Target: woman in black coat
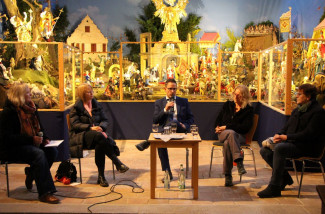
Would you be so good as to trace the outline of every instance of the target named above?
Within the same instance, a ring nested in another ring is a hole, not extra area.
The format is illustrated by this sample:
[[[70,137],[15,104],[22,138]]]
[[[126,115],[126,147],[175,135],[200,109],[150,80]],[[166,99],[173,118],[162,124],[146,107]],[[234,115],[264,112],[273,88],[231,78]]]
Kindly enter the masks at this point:
[[[43,131],[35,104],[31,99],[31,94],[28,85],[23,83],[19,83],[11,86],[7,93],[7,99],[1,115],[0,124],[0,157],[5,160],[23,162],[28,164],[31,166],[25,168],[26,177],[25,184],[27,189],[31,190],[33,186],[33,181],[35,180],[40,201],[48,203],[60,203],[59,199],[52,194],[56,191],[51,174],[50,169],[58,153],[57,149],[53,147],[46,147],[44,146],[50,142],[46,135],[43,136]]]
[[[241,175],[246,173],[243,163],[243,155],[241,152],[240,145],[246,142],[245,136],[249,131],[252,126],[253,122],[253,107],[250,106],[249,99],[250,95],[247,87],[243,85],[238,85],[233,93],[234,101],[228,101],[224,104],[222,109],[217,118],[215,131],[218,135],[218,139],[223,143],[223,154],[224,158],[223,163],[223,172],[225,175],[225,186],[233,186],[232,179],[232,174],[233,162],[237,162],[238,173]]]
[[[129,168],[120,161],[117,156],[119,155],[119,150],[114,140],[106,133],[108,126],[108,121],[100,105],[93,97],[93,92],[92,87],[88,84],[81,84],[78,88],[78,95],[80,99],[74,105],[70,112],[70,121],[71,127],[69,135],[70,135],[70,151],[72,157],[83,157],[83,148],[88,149],[95,149],[95,162],[98,169],[98,178],[97,183],[103,187],[107,187],[108,183],[105,178],[104,174],[105,164],[105,155],[111,159],[115,165],[118,171],[122,173],[126,172]]]

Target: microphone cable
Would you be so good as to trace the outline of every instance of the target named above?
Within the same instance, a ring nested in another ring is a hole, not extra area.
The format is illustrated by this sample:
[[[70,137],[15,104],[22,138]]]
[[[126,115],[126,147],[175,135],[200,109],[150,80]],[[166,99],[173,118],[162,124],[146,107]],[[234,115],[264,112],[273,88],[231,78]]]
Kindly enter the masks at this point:
[[[122,198],[123,198],[123,194],[119,192],[115,191],[115,187],[120,186],[127,186],[132,187],[132,192],[135,193],[143,193],[144,191],[144,189],[135,182],[131,180],[120,180],[115,184],[110,187],[110,191],[107,193],[100,195],[88,197],[73,197],[54,193],[53,195],[67,198],[86,199],[97,198],[101,197],[106,196],[113,193],[117,194],[118,196],[117,198],[101,202],[95,203],[87,207],[87,210],[91,213],[92,213],[91,208],[97,205],[102,204],[103,204],[119,200]],[[122,182],[130,182],[133,184],[124,183]],[[138,189],[140,190],[135,190]],[[36,193],[38,192],[33,192]]]

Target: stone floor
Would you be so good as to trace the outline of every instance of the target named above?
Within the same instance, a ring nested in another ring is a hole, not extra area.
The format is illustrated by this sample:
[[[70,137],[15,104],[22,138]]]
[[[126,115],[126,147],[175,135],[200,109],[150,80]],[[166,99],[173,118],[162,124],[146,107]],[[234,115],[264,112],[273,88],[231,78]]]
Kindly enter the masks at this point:
[[[23,169],[26,165],[13,164],[9,166],[10,184],[10,199],[6,194],[4,167],[0,167],[0,213],[89,213],[88,208],[94,213],[284,213],[288,214],[313,213],[321,213],[321,202],[315,188],[316,184],[323,184],[323,179],[321,173],[314,173],[306,172],[304,178],[301,198],[297,198],[298,186],[296,180],[294,184],[281,193],[284,197],[268,199],[258,199],[256,193],[266,187],[271,174],[271,169],[267,167],[258,152],[259,148],[256,143],[252,145],[256,155],[258,176],[256,178],[251,157],[247,151],[244,163],[248,172],[240,183],[236,168],[233,170],[234,187],[224,187],[224,178],[221,174],[222,166],[222,159],[220,151],[216,152],[213,160],[212,175],[209,179],[209,169],[211,146],[211,141],[204,141],[200,143],[199,176],[199,200],[192,200],[192,189],[187,189],[183,192],[177,191],[177,177],[179,165],[185,163],[185,149],[169,149],[170,161],[173,169],[174,179],[171,183],[171,191],[165,191],[160,180],[156,191],[157,199],[150,199],[149,149],[142,152],[135,149],[136,140],[121,140],[117,142],[121,152],[121,160],[131,169],[124,174],[116,173],[116,180],[112,180],[111,161],[106,158],[106,176],[111,187],[103,188],[96,184],[97,178],[97,172],[94,160],[94,152],[82,160],[83,184],[67,186],[60,183],[55,183],[61,203],[56,206],[38,202],[35,184],[32,192],[28,192],[24,185],[25,174]],[[118,185],[112,188],[114,184],[124,184],[135,185],[130,181],[126,180],[131,180],[143,188],[144,193],[134,193],[141,190],[136,188],[132,193],[132,186]],[[53,177],[60,163],[55,163],[51,169]],[[159,171],[158,176],[159,181],[163,176],[163,172]],[[190,178],[186,180],[186,185],[190,187]],[[78,169],[77,159],[73,161]],[[114,193],[109,194],[112,189]]]

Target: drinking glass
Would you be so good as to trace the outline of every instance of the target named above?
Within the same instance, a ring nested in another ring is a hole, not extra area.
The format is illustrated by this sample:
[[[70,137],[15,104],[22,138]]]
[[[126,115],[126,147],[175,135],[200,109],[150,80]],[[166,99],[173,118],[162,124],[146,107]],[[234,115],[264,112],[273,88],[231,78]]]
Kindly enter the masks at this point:
[[[159,132],[158,131],[159,124],[152,124],[152,131],[155,133]]]
[[[198,134],[198,127],[193,127],[193,131],[192,134],[194,139],[196,139]]]
[[[194,131],[195,127],[197,127],[197,126],[193,124],[194,125],[190,125],[190,131],[192,134],[193,136],[193,129]]]
[[[169,135],[171,131],[171,127],[169,126],[165,126],[164,129],[164,133],[165,135]]]
[[[171,131],[173,134],[176,133],[177,129],[177,124],[175,123],[171,123]]]

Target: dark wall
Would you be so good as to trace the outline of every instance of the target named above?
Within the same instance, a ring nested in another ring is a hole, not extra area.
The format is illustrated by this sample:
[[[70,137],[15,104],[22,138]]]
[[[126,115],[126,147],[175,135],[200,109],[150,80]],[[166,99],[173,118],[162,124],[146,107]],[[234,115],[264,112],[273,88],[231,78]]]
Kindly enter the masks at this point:
[[[110,125],[108,132],[115,139],[147,139],[151,131],[152,119],[154,108],[154,102],[106,102],[101,104],[109,119]],[[69,142],[68,131],[66,121],[66,115],[69,111],[69,110],[62,112],[52,112],[46,111],[40,112],[41,121],[48,136],[53,140],[60,139],[66,140],[59,147],[59,160],[64,160],[69,158]],[[191,102],[190,105],[194,116],[195,124],[198,125],[200,135],[203,140],[213,140],[218,138],[214,133],[214,125],[216,118],[222,107],[223,103],[215,102]],[[272,136],[283,127],[287,117],[280,113],[260,103],[252,103],[255,109],[255,113],[259,114],[259,120],[254,139],[260,143],[269,136]]]

